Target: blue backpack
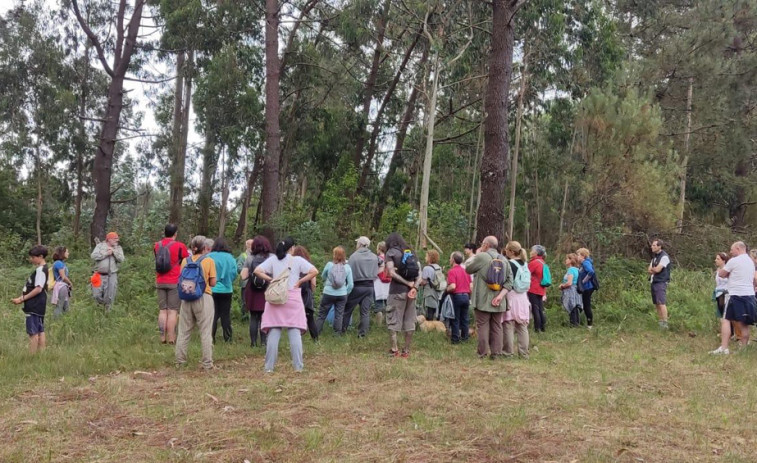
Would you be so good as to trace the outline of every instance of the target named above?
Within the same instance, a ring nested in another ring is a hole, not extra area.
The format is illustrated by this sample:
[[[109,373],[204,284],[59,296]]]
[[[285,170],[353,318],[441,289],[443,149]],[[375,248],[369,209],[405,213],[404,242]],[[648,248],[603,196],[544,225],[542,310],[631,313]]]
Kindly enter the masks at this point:
[[[200,299],[204,294],[206,287],[206,282],[202,270],[201,263],[206,256],[202,256],[195,262],[191,258],[187,258],[187,262],[185,266],[182,270],[179,279],[178,287],[179,299],[187,301],[194,301]]]

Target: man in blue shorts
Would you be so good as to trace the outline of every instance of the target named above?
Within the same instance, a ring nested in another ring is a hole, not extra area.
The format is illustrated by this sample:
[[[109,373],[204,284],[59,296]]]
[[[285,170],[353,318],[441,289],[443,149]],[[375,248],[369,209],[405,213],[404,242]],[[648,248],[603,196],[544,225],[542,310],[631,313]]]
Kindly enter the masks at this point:
[[[729,342],[731,334],[730,327],[731,320],[741,332],[740,347],[744,348],[748,343],[750,334],[749,326],[757,322],[757,303],[755,296],[753,283],[755,274],[755,268],[754,263],[748,255],[745,243],[738,241],[732,245],[730,251],[731,257],[723,268],[718,271],[718,275],[722,278],[728,278],[727,289],[729,297],[721,324],[721,346],[710,354],[725,355],[729,354]]]

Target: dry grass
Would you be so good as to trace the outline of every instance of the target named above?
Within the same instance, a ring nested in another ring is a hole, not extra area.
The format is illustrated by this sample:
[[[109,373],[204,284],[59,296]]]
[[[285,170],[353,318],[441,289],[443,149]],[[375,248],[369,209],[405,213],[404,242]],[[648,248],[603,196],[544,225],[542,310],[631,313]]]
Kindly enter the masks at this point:
[[[208,374],[193,368],[178,370],[170,367],[148,372],[117,372],[97,377],[42,381],[5,401],[0,408],[0,462],[40,461],[277,462],[285,461],[414,462],[474,461],[479,462],[637,462],[688,461],[749,462],[757,461],[757,350],[715,359],[705,352],[716,345],[714,338],[690,338],[684,334],[652,332],[620,338],[595,332],[561,329],[531,343],[538,345],[530,360],[477,360],[473,345],[449,346],[435,333],[419,333],[417,347],[409,360],[384,357],[384,333],[376,329],[366,342],[325,338],[323,346],[306,343],[306,373],[293,373],[284,348],[276,374],[262,374],[262,353],[219,363],[220,369]]]

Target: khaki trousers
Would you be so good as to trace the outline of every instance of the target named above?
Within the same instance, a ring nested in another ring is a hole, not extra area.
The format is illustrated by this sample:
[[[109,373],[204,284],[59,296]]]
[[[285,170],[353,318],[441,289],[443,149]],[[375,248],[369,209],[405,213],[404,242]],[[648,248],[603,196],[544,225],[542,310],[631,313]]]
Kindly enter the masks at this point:
[[[202,350],[202,364],[203,368],[209,369],[213,367],[213,355],[212,326],[214,315],[214,303],[211,295],[205,293],[202,298],[194,301],[181,301],[181,308],[179,316],[178,331],[176,343],[176,361],[177,365],[184,365],[187,361],[187,349],[193,328],[197,326],[201,340]]]
[[[478,338],[478,345],[477,349],[478,355],[482,357],[489,353],[494,356],[502,354],[503,338],[503,332],[501,320],[503,314],[499,312],[486,312],[478,310],[474,310],[476,326],[476,331]]]
[[[513,321],[507,321],[503,323],[504,337],[504,354],[510,356],[514,354],[514,344],[515,338],[517,335],[518,351],[519,355],[527,358],[529,353],[529,339],[528,324],[520,324]]]

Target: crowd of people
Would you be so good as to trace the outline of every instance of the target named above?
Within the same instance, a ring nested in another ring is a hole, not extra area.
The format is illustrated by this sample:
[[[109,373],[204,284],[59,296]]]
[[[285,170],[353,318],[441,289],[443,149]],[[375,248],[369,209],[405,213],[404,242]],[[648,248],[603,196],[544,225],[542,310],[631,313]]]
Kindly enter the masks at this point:
[[[240,278],[242,311],[249,320],[250,346],[265,346],[265,372],[273,372],[277,361],[280,338],[286,330],[295,372],[304,369],[302,334],[308,333],[317,343],[329,319],[336,336],[345,336],[352,325],[352,315],[359,306],[358,339],[366,336],[373,320],[386,325],[389,335],[389,356],[409,358],[418,320],[442,320],[452,344],[466,343],[475,334],[478,357],[529,356],[529,326],[533,318],[533,332],[545,332],[547,324],[544,306],[552,279],[544,246],[534,245],[527,251],[517,240],[501,245],[495,236],[485,237],[480,245],[466,243],[463,252],[455,251],[449,255],[449,269],[445,272],[437,250],[426,251],[424,264],[400,234],[392,233],[373,250],[368,236],[357,237],[354,251],[349,254],[342,245],[332,249],[331,259],[320,272],[312,263],[308,250],[287,237],[273,246],[266,236],[256,236],[245,243],[245,251],[236,258],[224,238],[193,237],[188,247],[177,240],[178,226],[167,224],[163,238],[154,245],[158,322],[161,343],[175,345],[175,360],[178,367],[187,363],[187,350],[192,331],[197,328],[202,345],[202,368],[213,369],[213,348],[219,321],[224,342],[232,342],[231,311],[235,279]],[[749,253],[744,242],[735,242],[729,253],[717,254],[714,298],[721,321],[721,345],[711,354],[728,354],[732,338],[744,346],[749,342],[749,327],[757,321],[755,294],[757,290],[757,251]],[[45,347],[44,320],[49,289],[56,318],[68,311],[72,285],[66,263],[69,253],[65,247],[56,247],[49,272],[46,263],[47,247],[35,246],[28,253],[34,268],[20,296],[11,302],[24,305],[31,352]],[[565,273],[558,286],[562,306],[572,327],[582,326],[581,312],[588,330],[593,327],[592,295],[599,289],[599,281],[589,249],[581,248],[564,256]],[[90,281],[94,300],[110,312],[117,295],[119,269],[125,258],[116,233],[111,232],[90,254],[95,267]],[[673,265],[660,238],[651,242],[652,259],[648,267],[652,297],[661,329],[668,329],[667,290]],[[320,275],[324,284],[316,311],[316,278]],[[471,308],[475,330],[468,327]]]

